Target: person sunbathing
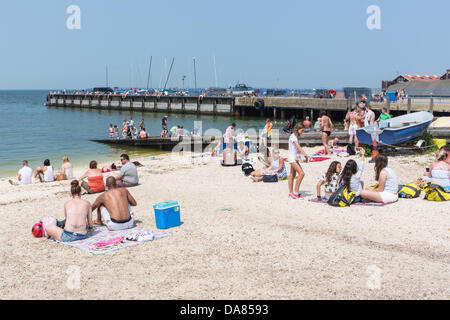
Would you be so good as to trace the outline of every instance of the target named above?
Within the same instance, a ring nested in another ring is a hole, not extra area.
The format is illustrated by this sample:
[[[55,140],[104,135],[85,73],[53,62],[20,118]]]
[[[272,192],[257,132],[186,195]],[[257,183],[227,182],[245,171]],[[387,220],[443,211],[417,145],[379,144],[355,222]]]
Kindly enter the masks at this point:
[[[68,201],[64,204],[65,224],[64,229],[57,226],[56,223],[56,219],[49,217],[44,218],[43,223],[45,232],[48,237],[52,237],[61,242],[70,242],[82,240],[88,238],[88,229],[93,227],[91,204],[87,201],[81,199],[81,188],[77,180],[73,180],[71,183],[71,195],[72,199]]]
[[[90,169],[88,170],[79,178],[81,187],[82,187],[90,194],[92,194],[102,192],[106,189],[104,184],[102,172],[101,170],[97,168],[97,162],[93,160],[94,161],[91,161],[89,165]],[[82,181],[86,178],[87,178],[88,182]]]
[[[431,164],[427,169],[427,171],[422,179],[425,181],[435,183],[446,189],[450,187],[450,158],[449,147],[445,146],[439,150],[437,156],[436,161]]]
[[[112,231],[130,229],[135,227],[134,214],[130,206],[137,206],[136,201],[126,188],[121,188],[117,187],[116,180],[113,176],[109,176],[106,181],[107,191],[98,197],[92,206],[92,211],[97,210],[97,219],[96,223],[103,224],[102,219],[107,228]]]
[[[274,149],[272,153],[273,155],[268,157],[266,161],[263,158],[259,157],[258,158],[267,168],[257,170],[251,173],[251,177],[254,182],[258,182],[263,181],[263,175],[277,175],[277,179],[283,179],[287,178],[287,172],[284,158],[280,157],[280,152],[278,149]]]

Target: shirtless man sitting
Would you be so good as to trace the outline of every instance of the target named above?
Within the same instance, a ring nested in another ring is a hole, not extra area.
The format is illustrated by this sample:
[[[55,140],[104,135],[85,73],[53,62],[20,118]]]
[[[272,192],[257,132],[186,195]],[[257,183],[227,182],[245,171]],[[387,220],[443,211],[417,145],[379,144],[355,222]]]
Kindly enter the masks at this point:
[[[130,229],[135,227],[134,215],[130,207],[138,205],[135,200],[126,188],[118,188],[116,184],[116,179],[110,175],[106,181],[107,191],[98,197],[92,206],[92,211],[97,210],[97,219],[96,223],[102,224],[102,219],[107,228],[112,231]]]
[[[61,242],[71,242],[86,239],[88,236],[88,229],[93,227],[91,206],[89,202],[81,199],[81,188],[78,181],[75,180],[71,182],[71,195],[72,199],[68,201],[64,204],[65,222],[64,230],[56,225],[56,220],[52,218],[48,219],[44,219],[44,228],[48,236],[52,237]],[[49,223],[47,226],[47,220]]]

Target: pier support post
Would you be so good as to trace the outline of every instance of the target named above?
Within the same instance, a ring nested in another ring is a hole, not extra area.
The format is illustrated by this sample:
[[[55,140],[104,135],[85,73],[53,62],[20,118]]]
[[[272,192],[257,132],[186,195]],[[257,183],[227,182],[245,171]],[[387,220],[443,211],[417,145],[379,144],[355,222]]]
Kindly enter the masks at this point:
[[[213,115],[216,115],[217,113],[217,101],[215,98],[213,101]]]
[[[277,117],[277,111],[275,107],[273,109],[273,118],[276,119]]]
[[[310,109],[310,120],[313,124],[314,118],[314,110],[312,109]]]
[[[158,111],[157,107],[158,99],[156,98],[154,98],[154,112],[157,113]]]
[[[307,110],[305,109],[301,110],[303,111],[302,118],[305,119],[306,119],[307,114]]]
[[[200,114],[201,110],[201,104],[199,100],[197,98],[197,114]]]
[[[285,110],[283,109],[281,109],[281,119],[285,119]]]
[[[386,100],[386,106],[387,112],[389,115],[390,111],[390,99],[388,96]]]
[[[181,109],[183,115],[184,113],[185,115],[186,111],[185,105],[186,99],[183,98],[181,101]]]
[[[171,113],[171,100],[169,97],[167,104],[167,113]]]
[[[244,117],[246,112],[244,111],[246,111],[245,108],[246,107],[242,107],[240,108],[241,112],[241,117]]]
[[[409,114],[411,111],[411,105],[412,103],[411,98],[408,98],[407,103],[407,113]]]
[[[430,105],[429,112],[432,113],[433,113],[434,105],[434,99],[432,96],[430,99]]]

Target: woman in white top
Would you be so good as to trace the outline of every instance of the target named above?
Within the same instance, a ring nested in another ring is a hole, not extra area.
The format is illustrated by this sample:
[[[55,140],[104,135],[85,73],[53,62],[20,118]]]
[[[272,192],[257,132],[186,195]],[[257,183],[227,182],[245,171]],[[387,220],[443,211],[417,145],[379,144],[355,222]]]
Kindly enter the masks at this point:
[[[299,139],[300,135],[304,132],[304,127],[301,123],[297,123],[294,128],[293,132],[289,138],[289,142],[288,161],[290,165],[290,174],[288,182],[289,188],[289,197],[293,199],[304,199],[299,195],[299,190],[300,186],[305,174],[301,166],[299,161],[302,156],[308,161],[308,156],[302,148],[299,143]],[[294,179],[298,173],[298,178],[295,185],[295,193],[294,190]]]
[[[35,178],[40,180],[40,182],[53,182],[55,179],[53,168],[50,164],[50,160],[48,159],[47,158],[44,162],[44,166],[43,167],[39,167],[36,169]]]
[[[450,188],[450,149],[448,146],[444,146],[438,152],[436,161],[431,164],[427,170],[423,179],[423,180],[435,183],[445,188]]]
[[[393,170],[388,167],[388,158],[384,155],[378,155],[375,159],[375,178],[379,183],[377,188],[371,188],[365,189],[360,193],[361,198],[373,201],[380,203],[390,203],[398,201],[398,184],[397,177]]]

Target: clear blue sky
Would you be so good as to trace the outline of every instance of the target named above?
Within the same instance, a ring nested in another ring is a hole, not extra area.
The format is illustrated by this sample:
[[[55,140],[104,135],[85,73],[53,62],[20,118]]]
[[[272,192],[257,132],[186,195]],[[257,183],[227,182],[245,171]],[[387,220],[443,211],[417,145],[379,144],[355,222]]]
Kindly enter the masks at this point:
[[[379,87],[381,80],[394,78],[397,73],[418,74],[443,74],[446,68],[450,68],[448,32],[448,15],[450,11],[450,2],[446,0],[421,1],[417,0],[377,0],[309,1],[191,0],[157,1],[74,0],[4,1],[0,4],[0,89],[84,88],[105,84],[105,65],[109,66],[110,84],[114,86],[146,86],[149,56],[153,56],[152,84],[159,86],[165,58],[169,69],[172,56],[175,62],[169,86],[181,87],[181,75],[186,74],[186,86],[194,87],[192,57],[196,57],[198,87],[215,86],[213,55],[216,59],[219,86],[233,85],[238,81],[257,87],[276,87],[305,88],[356,86]],[[373,4],[381,7],[381,30],[369,31],[366,26],[366,8]],[[75,4],[81,7],[81,30],[66,29],[67,6]]]

